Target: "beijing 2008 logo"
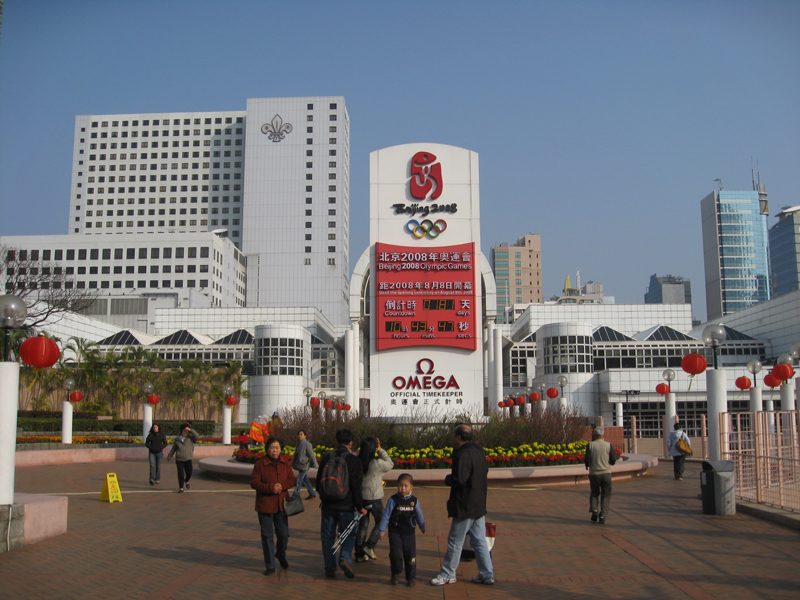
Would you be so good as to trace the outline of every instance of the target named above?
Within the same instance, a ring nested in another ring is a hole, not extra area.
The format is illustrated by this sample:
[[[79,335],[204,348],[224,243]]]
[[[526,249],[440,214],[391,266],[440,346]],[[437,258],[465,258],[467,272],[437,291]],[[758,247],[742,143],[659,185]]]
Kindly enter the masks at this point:
[[[409,188],[411,196],[416,199],[423,200],[427,198],[429,192],[433,191],[429,198],[432,200],[438,199],[441,195],[443,190],[443,184],[441,168],[441,163],[436,163],[437,157],[431,153],[422,151],[415,154],[411,161],[411,175],[409,184]]]

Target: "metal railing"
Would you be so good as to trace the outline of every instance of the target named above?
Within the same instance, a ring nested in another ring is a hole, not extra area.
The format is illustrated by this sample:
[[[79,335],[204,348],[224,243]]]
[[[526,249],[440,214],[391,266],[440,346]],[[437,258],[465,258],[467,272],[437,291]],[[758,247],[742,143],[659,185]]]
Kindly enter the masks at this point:
[[[671,430],[672,426],[667,427],[666,417],[661,417],[661,429],[655,430],[651,426],[642,430],[639,425],[638,417],[630,416],[630,431],[625,440],[627,451],[636,454],[645,454],[667,458],[666,438],[662,437],[664,431]],[[690,437],[693,451],[693,458],[708,459],[708,449],[706,419],[706,415],[701,415],[699,429],[688,429],[686,434]]]
[[[787,509],[800,510],[800,441],[798,437],[799,411],[764,411],[743,413],[724,413],[720,415],[720,437],[722,458],[734,462],[736,473],[736,496],[743,499]]]

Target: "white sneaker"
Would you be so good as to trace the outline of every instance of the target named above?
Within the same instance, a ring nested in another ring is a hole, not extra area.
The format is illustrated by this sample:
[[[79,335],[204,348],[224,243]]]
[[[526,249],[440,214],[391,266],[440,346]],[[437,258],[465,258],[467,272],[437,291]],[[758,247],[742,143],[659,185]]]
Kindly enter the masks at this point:
[[[430,583],[435,586],[442,586],[446,584],[452,584],[456,583],[456,577],[449,578],[443,575],[439,575],[432,579]]]
[[[364,550],[365,555],[369,557],[369,558],[373,560],[377,560],[377,556],[372,548],[365,547]]]

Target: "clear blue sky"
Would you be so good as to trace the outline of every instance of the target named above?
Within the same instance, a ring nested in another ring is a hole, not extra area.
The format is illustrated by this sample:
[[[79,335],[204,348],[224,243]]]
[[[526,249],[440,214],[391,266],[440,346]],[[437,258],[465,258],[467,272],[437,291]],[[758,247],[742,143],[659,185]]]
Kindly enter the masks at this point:
[[[368,243],[368,158],[371,151],[401,143],[438,142],[470,149],[480,153],[483,249],[528,233],[542,234],[545,298],[560,292],[566,276],[580,270],[582,281],[602,282],[619,303],[641,303],[651,274],[676,274],[692,280],[695,317],[706,317],[699,201],[722,179],[725,189],[751,189],[751,156],[758,161],[774,215],[782,205],[800,205],[800,2],[779,0],[741,1],[440,1],[418,2],[138,0],[6,0],[0,47],[0,235],[66,234],[74,125],[76,114],[188,111],[244,110],[247,97],[344,95],[351,120],[351,255],[355,261]]]

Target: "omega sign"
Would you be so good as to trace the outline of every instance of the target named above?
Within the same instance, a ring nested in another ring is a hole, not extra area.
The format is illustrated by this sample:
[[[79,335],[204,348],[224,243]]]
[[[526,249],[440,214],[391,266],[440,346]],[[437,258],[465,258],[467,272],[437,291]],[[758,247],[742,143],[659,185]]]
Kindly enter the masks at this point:
[[[425,358],[417,362],[416,369],[416,375],[423,375],[423,377],[413,376],[406,378],[402,376],[395,377],[392,381],[392,386],[398,390],[411,390],[415,389],[426,390],[438,390],[454,388],[461,389],[454,375],[451,375],[448,380],[442,375],[433,376],[434,370],[434,364],[432,360]],[[423,363],[427,363],[427,371],[423,370]]]

